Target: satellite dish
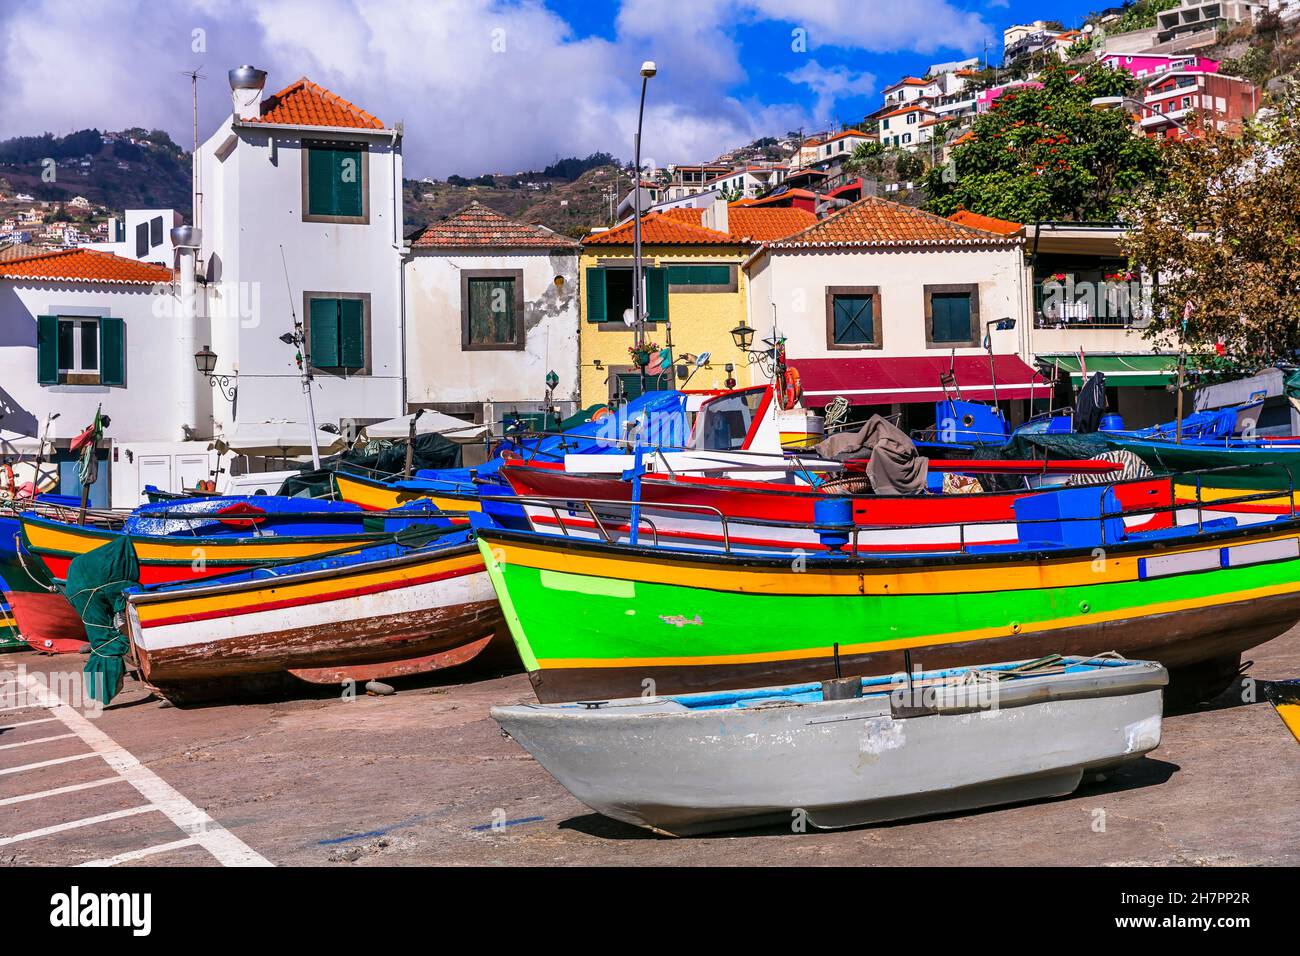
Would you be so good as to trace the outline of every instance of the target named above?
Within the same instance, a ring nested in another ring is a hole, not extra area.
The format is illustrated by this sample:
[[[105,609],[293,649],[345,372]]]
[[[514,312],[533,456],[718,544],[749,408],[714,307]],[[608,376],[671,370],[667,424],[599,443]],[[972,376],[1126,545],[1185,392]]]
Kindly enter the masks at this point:
[[[701,368],[708,364],[711,356],[709,352],[703,352],[698,355],[694,363],[696,368]]]
[[[623,317],[623,323],[629,327],[635,326],[635,320],[633,310],[629,308],[624,310]]]

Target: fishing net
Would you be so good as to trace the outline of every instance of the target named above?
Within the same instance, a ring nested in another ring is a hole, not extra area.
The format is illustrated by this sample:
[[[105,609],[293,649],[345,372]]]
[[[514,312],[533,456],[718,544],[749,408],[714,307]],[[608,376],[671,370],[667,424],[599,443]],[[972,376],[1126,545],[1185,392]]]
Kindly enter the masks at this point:
[[[120,691],[125,671],[124,657],[131,646],[128,637],[117,631],[113,624],[114,615],[125,608],[124,590],[138,584],[139,565],[129,538],[123,534],[112,541],[73,559],[69,567],[65,589],[66,596],[82,619],[91,651],[83,670],[86,676],[88,696],[106,704]]]

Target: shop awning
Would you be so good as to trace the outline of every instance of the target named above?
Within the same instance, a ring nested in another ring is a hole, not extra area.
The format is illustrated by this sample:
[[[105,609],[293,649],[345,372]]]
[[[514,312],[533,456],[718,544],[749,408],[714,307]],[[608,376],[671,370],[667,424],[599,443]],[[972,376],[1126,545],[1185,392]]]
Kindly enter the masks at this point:
[[[996,375],[996,389],[998,399],[1049,398],[1052,386],[1038,372],[1015,355],[994,355],[992,369],[987,355],[968,355],[952,357],[948,355],[893,357],[791,358],[788,363],[798,371],[806,397],[823,401],[841,395],[854,405],[904,404],[939,401],[945,398],[940,377],[952,368],[964,399],[991,400],[994,392],[992,370]]]
[[[1164,386],[1177,378],[1177,354],[1085,354],[1084,358],[1089,375],[1099,371],[1105,374],[1107,387]],[[1083,381],[1078,354],[1048,354],[1038,356],[1039,366],[1046,368],[1054,366],[1069,374],[1072,386],[1079,387]]]

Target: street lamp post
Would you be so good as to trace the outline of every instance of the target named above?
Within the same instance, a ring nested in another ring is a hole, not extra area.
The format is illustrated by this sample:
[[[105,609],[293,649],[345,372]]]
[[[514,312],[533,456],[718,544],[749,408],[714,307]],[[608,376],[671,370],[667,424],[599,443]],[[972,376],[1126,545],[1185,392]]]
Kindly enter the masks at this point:
[[[641,142],[644,108],[648,80],[658,72],[654,61],[644,61],[640,70],[642,80],[637,129],[634,142],[634,271],[633,306],[635,326],[635,344],[639,350],[645,343],[645,315],[644,304],[645,292],[643,282],[641,213]],[[646,388],[646,364],[640,364],[639,369],[642,394]]]

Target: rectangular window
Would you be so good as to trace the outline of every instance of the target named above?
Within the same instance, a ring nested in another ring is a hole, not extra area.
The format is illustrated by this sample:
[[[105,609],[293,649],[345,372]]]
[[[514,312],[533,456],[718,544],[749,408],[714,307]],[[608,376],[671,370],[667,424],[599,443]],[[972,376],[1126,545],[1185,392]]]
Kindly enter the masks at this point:
[[[38,317],[37,344],[38,384],[103,385],[125,385],[125,337],[123,320],[110,317],[76,317],[51,315]]]
[[[520,350],[524,348],[523,270],[461,270],[462,316],[462,348],[466,350]]]
[[[734,266],[726,264],[678,264],[665,267],[670,293],[713,292],[729,292],[737,290]]]
[[[142,222],[137,225],[135,232],[135,255],[137,259],[142,259],[148,255],[150,249],[149,240],[149,229],[148,224]]]
[[[315,369],[338,373],[369,373],[368,353],[369,295],[338,297],[309,292],[306,296],[308,317],[307,346],[311,366]]]
[[[831,349],[881,348],[882,342],[879,300],[880,296],[878,287],[829,287],[826,291],[827,323],[827,347]]]
[[[640,370],[623,370],[627,367],[614,367],[609,378],[610,401],[629,401],[642,395],[644,391],[671,390],[674,386],[671,369],[657,376],[647,375],[645,379],[645,386],[643,390]]]
[[[303,149],[303,185],[304,221],[358,223],[368,223],[368,152],[363,144],[313,142]]]
[[[956,347],[977,345],[980,329],[978,297],[978,284],[927,285],[924,291],[927,346]]]
[[[58,323],[58,367],[60,372],[73,373],[94,373],[99,371],[98,350],[99,322],[96,318],[84,319],[59,318]]]
[[[590,323],[623,323],[625,314],[630,316],[633,305],[633,270],[629,267],[615,266],[587,267],[585,276],[587,313],[586,320]],[[647,266],[644,270],[646,297],[647,322],[666,321],[668,314],[668,288],[667,269]]]

